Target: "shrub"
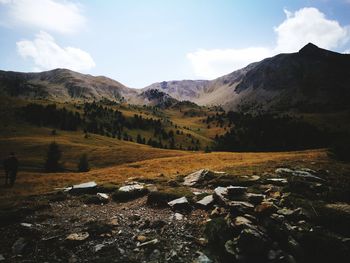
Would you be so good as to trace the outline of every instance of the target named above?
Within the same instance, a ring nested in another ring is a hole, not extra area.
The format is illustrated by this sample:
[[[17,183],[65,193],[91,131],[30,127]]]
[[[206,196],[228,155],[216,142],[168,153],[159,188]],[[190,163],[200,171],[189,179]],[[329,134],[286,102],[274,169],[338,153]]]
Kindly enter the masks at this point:
[[[45,170],[48,172],[55,172],[62,171],[62,164],[61,166],[60,161],[62,154],[60,148],[59,150],[59,146],[56,142],[52,142],[49,146],[49,148],[47,154],[45,165]]]
[[[346,162],[350,162],[350,139],[347,135],[346,137],[344,136],[333,143],[329,150],[329,156],[335,159]]]
[[[89,165],[88,161],[87,154],[84,154],[80,157],[78,165],[78,171],[81,172],[87,172],[91,169],[89,169]]]

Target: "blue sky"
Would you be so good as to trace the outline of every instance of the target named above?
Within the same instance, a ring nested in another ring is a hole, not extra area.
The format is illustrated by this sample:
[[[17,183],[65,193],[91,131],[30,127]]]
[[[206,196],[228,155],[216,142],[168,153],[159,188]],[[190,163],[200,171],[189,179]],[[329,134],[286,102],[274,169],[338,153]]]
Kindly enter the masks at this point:
[[[44,0],[0,0],[0,69],[19,71],[41,71],[61,67],[95,75],[103,75],[113,78],[130,87],[141,88],[158,81],[181,79],[211,79],[229,73],[250,63],[278,53],[296,51],[308,42],[312,42],[322,47],[344,53],[350,52],[350,0],[248,0],[242,1],[226,0],[150,0],[106,1]]]

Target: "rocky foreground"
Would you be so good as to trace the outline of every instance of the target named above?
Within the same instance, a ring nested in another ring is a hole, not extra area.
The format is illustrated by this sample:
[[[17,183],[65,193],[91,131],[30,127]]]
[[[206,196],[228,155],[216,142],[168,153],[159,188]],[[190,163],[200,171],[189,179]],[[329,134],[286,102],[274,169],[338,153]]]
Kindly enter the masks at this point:
[[[346,183],[343,187],[328,171],[315,171],[305,168],[297,169],[279,168],[274,173],[242,177],[237,177],[220,172],[201,170],[186,176],[180,176],[175,180],[168,181],[161,177],[152,181],[131,179],[121,186],[111,185],[100,185],[90,182],[66,188],[52,194],[32,197],[16,205],[12,204],[3,207],[0,214],[0,261],[5,262],[195,262],[199,263],[222,262],[348,262],[350,255],[350,219],[349,190]]]

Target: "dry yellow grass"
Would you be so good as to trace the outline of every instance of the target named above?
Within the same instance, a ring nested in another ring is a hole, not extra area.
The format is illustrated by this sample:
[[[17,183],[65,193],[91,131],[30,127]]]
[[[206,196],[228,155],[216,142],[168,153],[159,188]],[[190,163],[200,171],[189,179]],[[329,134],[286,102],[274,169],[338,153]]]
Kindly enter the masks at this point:
[[[93,180],[99,183],[112,182],[119,184],[130,178],[142,178],[146,179],[158,178],[162,173],[165,179],[170,179],[174,178],[180,174],[184,175],[199,169],[204,168],[226,171],[233,175],[248,175],[271,171],[277,167],[288,165],[293,165],[304,166],[312,168],[317,167],[323,167],[330,163],[324,150],[307,150],[309,151],[265,153],[228,153],[220,152],[207,154],[201,153],[195,153],[187,155],[169,157],[157,158],[135,162],[127,164],[116,165],[111,167],[96,169],[86,173],[51,173],[53,174],[26,172],[19,173],[17,184],[13,189],[1,189],[1,200],[17,198],[18,197],[49,192],[53,191],[57,188]]]

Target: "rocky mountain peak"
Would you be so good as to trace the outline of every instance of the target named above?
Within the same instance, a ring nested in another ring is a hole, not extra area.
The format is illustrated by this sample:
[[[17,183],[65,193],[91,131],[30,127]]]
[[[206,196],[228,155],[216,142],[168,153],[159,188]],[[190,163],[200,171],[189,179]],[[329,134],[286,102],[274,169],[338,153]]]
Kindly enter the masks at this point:
[[[336,54],[336,52],[334,52],[320,48],[314,44],[312,43],[308,43],[308,44],[303,47],[303,48],[299,50],[299,54],[301,55],[308,56],[319,56],[332,54]]]

